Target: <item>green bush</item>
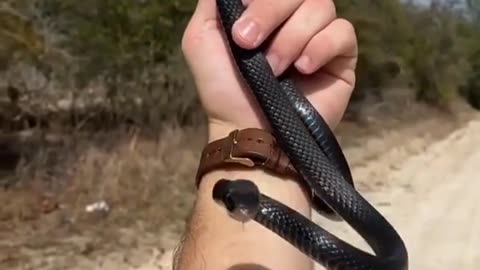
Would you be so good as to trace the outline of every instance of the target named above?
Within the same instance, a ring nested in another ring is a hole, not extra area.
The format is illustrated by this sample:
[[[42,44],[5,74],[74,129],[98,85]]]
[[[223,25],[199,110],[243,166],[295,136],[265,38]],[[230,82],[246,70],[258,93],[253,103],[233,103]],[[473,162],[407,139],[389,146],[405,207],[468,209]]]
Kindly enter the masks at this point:
[[[45,45],[43,36],[37,32],[34,25],[26,17],[12,9],[0,8],[0,71],[4,71],[15,61],[20,61],[35,62],[45,50]]]
[[[470,59],[472,63],[472,68],[469,76],[461,88],[461,95],[468,101],[470,105],[479,110],[480,110],[480,41],[478,49],[479,48],[476,52],[472,54]]]

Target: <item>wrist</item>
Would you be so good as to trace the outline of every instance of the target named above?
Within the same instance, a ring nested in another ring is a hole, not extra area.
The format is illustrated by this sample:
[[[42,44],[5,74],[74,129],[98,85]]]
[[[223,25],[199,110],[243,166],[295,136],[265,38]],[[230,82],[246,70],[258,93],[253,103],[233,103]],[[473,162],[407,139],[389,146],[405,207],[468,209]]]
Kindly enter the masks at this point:
[[[286,188],[298,191],[290,195],[306,197],[304,187],[299,181],[297,172],[287,157],[275,142],[275,139],[269,130],[259,127],[251,127],[219,121],[210,121],[208,127],[208,145],[202,154],[202,161],[199,168],[199,172],[204,173],[215,168],[221,168],[215,171],[223,173],[217,179],[224,178],[236,179],[241,178],[248,179],[254,182],[269,182],[264,188],[267,190]],[[247,166],[242,161],[243,166],[229,166],[236,162],[225,163],[219,161],[232,158],[246,160],[253,163]],[[197,179],[200,183],[204,182],[202,178]],[[292,189],[291,185],[295,185],[298,188]],[[201,173],[197,176],[201,177]]]
[[[304,187],[295,177],[280,173],[272,173],[272,171],[282,171],[277,168],[285,168],[285,162],[280,162],[270,150],[275,148],[266,148],[262,149],[253,144],[252,148],[254,153],[270,153],[269,157],[277,162],[270,163],[272,170],[268,170],[265,166],[256,166],[252,167],[242,166],[220,166],[202,172],[199,179],[196,202],[189,222],[185,241],[182,248],[182,257],[189,258],[188,262],[183,260],[181,269],[197,269],[202,262],[202,258],[208,258],[223,254],[224,259],[209,263],[209,269],[216,270],[233,268],[233,266],[248,263],[260,265],[268,269],[276,269],[283,270],[295,268],[312,269],[310,261],[295,248],[272,232],[253,221],[242,223],[233,219],[228,215],[225,207],[215,202],[212,197],[213,189],[216,183],[221,179],[248,179],[255,183],[261,192],[279,201],[309,218],[311,217],[310,193]],[[241,130],[249,127],[216,122],[209,125],[209,143],[227,137],[234,130]],[[263,138],[269,146],[272,139],[263,132],[251,133],[243,133],[243,142],[247,138]],[[214,145],[213,149],[221,148],[223,150],[211,152],[220,153],[230,148],[229,140],[221,141],[220,145]],[[277,255],[282,253],[282,260],[278,260]],[[209,150],[203,154],[210,153],[211,149],[205,148]],[[246,145],[239,144],[235,146],[241,147]]]
[[[271,130],[267,127],[268,126],[256,121],[244,123],[236,123],[215,119],[210,119],[208,122],[208,142],[210,142],[228,136],[230,132],[237,129],[256,128],[262,129],[267,131]]]
[[[311,208],[307,193],[297,182],[286,177],[273,176],[261,169],[255,168],[253,169],[235,169],[229,170],[221,169],[210,172],[204,175],[198,189],[197,197],[192,214],[189,221],[186,235],[181,252],[183,258],[189,258],[179,263],[183,265],[178,269],[185,270],[204,268],[204,258],[212,258],[221,254],[222,260],[208,261],[208,269],[215,270],[241,268],[246,265],[258,265],[259,268],[284,270],[297,268],[302,269],[314,269],[311,261],[287,242],[271,231],[252,221],[244,223],[235,220],[228,215],[225,207],[215,202],[212,197],[213,186],[220,178],[235,179],[248,179],[256,183],[261,192],[281,202],[309,218],[311,217]],[[280,253],[283,259],[277,259]]]
[[[197,192],[197,203],[200,208],[203,204],[209,210],[218,211],[216,202],[215,204],[212,197],[213,186],[221,179],[231,179],[229,180],[244,179],[249,180],[255,183],[261,192],[277,200],[308,217],[311,215],[310,194],[297,180],[287,176],[274,175],[261,168],[233,168],[229,169],[219,169],[211,171],[203,176],[199,184]],[[227,211],[225,209],[220,211]]]

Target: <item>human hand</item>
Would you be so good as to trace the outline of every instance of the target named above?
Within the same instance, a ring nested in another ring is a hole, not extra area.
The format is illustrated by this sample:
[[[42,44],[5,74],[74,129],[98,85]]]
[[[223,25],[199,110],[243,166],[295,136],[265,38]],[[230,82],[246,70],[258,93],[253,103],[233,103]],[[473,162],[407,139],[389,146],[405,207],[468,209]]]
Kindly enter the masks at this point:
[[[296,84],[332,128],[336,126],[343,115],[355,83],[355,70],[357,59],[357,43],[354,29],[348,21],[337,18],[333,0],[243,0],[248,6],[242,17],[233,28],[233,36],[238,45],[246,49],[255,48],[267,38],[273,41],[265,53],[277,77],[294,63],[296,70],[294,79]],[[217,170],[205,175],[201,181],[187,236],[180,254],[179,266],[181,270],[197,269],[206,263],[209,269],[233,269],[233,265],[249,262],[260,265],[265,269],[314,269],[311,261],[297,250],[274,234],[255,224],[241,224],[230,219],[211,198],[214,184],[220,178],[241,179],[252,179],[262,192],[280,201],[291,208],[308,217],[311,209],[308,195],[298,182],[288,177],[268,174],[260,168],[250,168],[246,170]],[[197,87],[200,99],[209,119],[209,142],[223,137],[233,130],[252,127],[267,128],[263,114],[255,104],[254,97],[242,82],[229,54],[228,44],[223,38],[223,29],[217,17],[216,0],[198,0],[197,7],[183,36],[182,48]],[[255,40],[241,35],[245,29],[241,26],[250,20],[255,22],[260,35]],[[218,254],[223,254],[222,260],[217,259]],[[274,30],[277,35],[269,37]]]
[[[337,17],[334,2],[330,0],[291,0],[287,1],[265,0],[242,0],[247,6],[246,11],[233,27],[233,37],[237,44],[247,50],[258,46],[281,25],[266,52],[267,58],[277,76],[281,74],[292,64],[296,66],[295,83],[332,128],[336,126],[342,117],[355,84],[355,70],[357,59],[357,42],[354,28],[347,20]],[[253,127],[267,128],[265,120],[248,89],[239,79],[222,34],[223,30],[217,18],[215,0],[199,0],[197,7],[183,36],[182,49],[195,80],[201,102],[208,115],[210,140],[225,136],[231,129]]]

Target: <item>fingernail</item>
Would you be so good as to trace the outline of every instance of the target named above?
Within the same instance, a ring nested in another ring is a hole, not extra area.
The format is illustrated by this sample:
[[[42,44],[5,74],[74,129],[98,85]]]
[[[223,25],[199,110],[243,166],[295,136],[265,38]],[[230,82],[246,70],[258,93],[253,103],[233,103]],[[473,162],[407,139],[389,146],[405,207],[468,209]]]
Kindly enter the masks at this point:
[[[248,42],[251,45],[256,46],[256,44],[259,39],[259,28],[257,24],[253,21],[249,19],[240,19],[235,26],[238,30],[238,32],[244,41]]]
[[[280,66],[281,59],[280,58],[277,54],[273,53],[269,53],[271,54],[267,54],[266,58],[270,65],[274,74],[275,74],[277,77]]]
[[[295,65],[297,68],[298,69],[303,72],[309,72],[311,68],[311,59],[309,56],[303,55],[296,61]]]

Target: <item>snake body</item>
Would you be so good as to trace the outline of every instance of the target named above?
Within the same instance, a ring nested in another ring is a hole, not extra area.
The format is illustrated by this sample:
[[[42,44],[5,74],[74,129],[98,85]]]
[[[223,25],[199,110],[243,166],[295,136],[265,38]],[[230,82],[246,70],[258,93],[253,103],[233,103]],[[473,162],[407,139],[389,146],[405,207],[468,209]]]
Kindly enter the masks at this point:
[[[366,200],[355,190],[351,174],[344,156],[333,134],[326,123],[304,96],[298,92],[292,79],[287,76],[276,78],[263,53],[264,45],[252,50],[241,49],[233,40],[231,30],[234,23],[241,15],[245,8],[240,0],[216,0],[219,15],[232,56],[241,76],[249,87],[270,125],[277,142],[289,158],[293,165],[313,192],[315,205],[322,210],[338,215],[366,240],[376,255],[368,253],[345,242],[287,206],[259,191],[255,184],[248,180],[233,180],[221,179],[214,187],[213,198],[224,205],[232,213],[237,212],[254,220],[274,232],[311,258],[328,269],[408,270],[408,256],[406,248],[400,236],[388,221]]]

